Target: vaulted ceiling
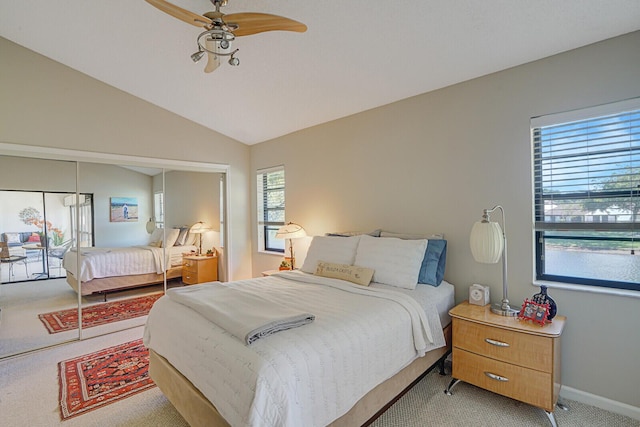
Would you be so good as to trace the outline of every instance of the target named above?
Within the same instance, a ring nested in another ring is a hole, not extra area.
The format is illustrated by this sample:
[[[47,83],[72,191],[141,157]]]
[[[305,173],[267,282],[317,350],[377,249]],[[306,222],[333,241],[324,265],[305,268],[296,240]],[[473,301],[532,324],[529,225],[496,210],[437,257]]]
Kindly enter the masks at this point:
[[[189,56],[197,50],[196,37],[202,30],[165,14],[142,0],[111,0],[97,1],[75,0],[0,0],[0,35],[25,47],[113,86],[246,144],[254,144],[302,129],[450,85],[640,29],[640,0],[341,0],[306,1],[302,0],[230,0],[223,13],[264,12],[288,17],[305,23],[309,29],[306,33],[269,32],[238,38],[233,45],[239,49],[240,66],[231,68],[225,61],[214,73],[204,74],[205,61],[194,64]],[[173,4],[200,14],[214,9],[209,0],[173,0]]]

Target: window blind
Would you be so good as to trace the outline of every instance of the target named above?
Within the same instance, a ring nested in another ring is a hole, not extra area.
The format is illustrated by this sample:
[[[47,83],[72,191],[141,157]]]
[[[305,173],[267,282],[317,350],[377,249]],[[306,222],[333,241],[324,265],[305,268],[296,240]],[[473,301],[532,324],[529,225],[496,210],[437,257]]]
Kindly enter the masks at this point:
[[[562,122],[563,117],[559,115],[557,124],[547,116],[542,120],[548,124],[535,127],[536,119],[532,120],[532,131],[534,166],[535,227],[537,231],[550,230],[589,230],[611,232],[633,232],[637,229],[640,204],[640,106],[634,109],[578,120]],[[631,234],[618,237],[634,238]]]
[[[259,170],[257,173],[258,213],[258,232],[260,244],[260,250],[280,252],[284,252],[284,243],[282,239],[276,239],[275,235],[279,227],[285,224],[285,173],[283,165],[272,168]]]
[[[262,189],[261,206],[262,215],[260,217],[260,223],[263,225],[284,225],[285,199],[285,180],[284,169],[280,168],[278,169],[259,173],[258,178],[259,182],[258,187]]]

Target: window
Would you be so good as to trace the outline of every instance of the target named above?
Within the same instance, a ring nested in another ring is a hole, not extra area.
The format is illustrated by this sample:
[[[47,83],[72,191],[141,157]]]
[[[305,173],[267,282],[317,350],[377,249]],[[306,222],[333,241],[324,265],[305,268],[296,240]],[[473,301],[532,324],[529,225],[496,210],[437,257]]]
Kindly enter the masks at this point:
[[[155,228],[164,228],[164,193],[161,191],[154,193],[154,210]]]
[[[257,174],[257,206],[259,247],[259,251],[276,252],[284,253],[284,240],[274,238],[278,228],[285,224],[285,174],[284,167],[274,167],[274,168],[259,170]]]
[[[534,186],[536,279],[625,289],[640,290],[640,239],[638,215],[640,211],[640,98],[593,108],[532,119]]]
[[[64,205],[70,208],[70,224],[71,238],[75,245],[77,241],[79,247],[90,247],[94,245],[93,238],[93,194],[80,194],[79,199],[80,202],[78,207],[79,221],[76,217],[76,194],[65,197]],[[76,236],[76,226],[80,235]]]

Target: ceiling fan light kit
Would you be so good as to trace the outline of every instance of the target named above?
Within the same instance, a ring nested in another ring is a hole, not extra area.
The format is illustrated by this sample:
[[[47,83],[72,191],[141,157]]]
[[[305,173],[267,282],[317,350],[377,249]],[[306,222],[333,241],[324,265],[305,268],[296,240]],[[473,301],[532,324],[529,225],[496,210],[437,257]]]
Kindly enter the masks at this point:
[[[220,64],[220,57],[229,57],[228,63],[233,66],[239,65],[239,60],[235,55],[240,49],[232,50],[232,44],[237,37],[255,34],[268,31],[284,31],[305,32],[307,29],[306,25],[291,19],[275,15],[251,12],[230,14],[226,15],[220,11],[220,7],[226,6],[228,0],[210,0],[216,10],[200,15],[189,11],[164,0],[145,0],[150,4],[162,11],[174,17],[192,25],[205,28],[205,31],[199,34],[196,40],[198,50],[189,57],[197,64],[207,52],[208,62],[204,71],[208,73],[217,69]]]
[[[215,28],[214,29],[202,32],[198,37],[197,40],[198,51],[191,55],[191,59],[197,63],[203,56],[205,52],[213,55],[212,60],[220,61],[218,57],[230,57],[228,63],[233,66],[239,65],[239,59],[234,56],[240,49],[231,50],[231,42],[235,40],[233,33],[221,29]],[[204,39],[204,45],[202,42]]]

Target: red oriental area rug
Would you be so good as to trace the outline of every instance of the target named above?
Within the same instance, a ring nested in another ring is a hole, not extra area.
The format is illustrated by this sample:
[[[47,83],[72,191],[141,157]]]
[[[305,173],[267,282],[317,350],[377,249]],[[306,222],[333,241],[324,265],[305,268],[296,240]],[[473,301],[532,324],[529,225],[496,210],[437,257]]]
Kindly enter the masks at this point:
[[[59,363],[60,404],[62,420],[77,416],[156,386],[148,376],[149,351],[142,343],[142,338],[130,342],[65,361]]]
[[[125,320],[146,315],[148,314],[155,301],[164,294],[159,293],[146,296],[111,302],[98,304],[82,308],[82,322],[83,328],[89,328],[117,321]],[[69,309],[46,313],[37,315],[51,334],[62,332],[78,328],[78,310],[77,309]]]

